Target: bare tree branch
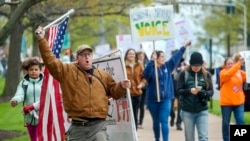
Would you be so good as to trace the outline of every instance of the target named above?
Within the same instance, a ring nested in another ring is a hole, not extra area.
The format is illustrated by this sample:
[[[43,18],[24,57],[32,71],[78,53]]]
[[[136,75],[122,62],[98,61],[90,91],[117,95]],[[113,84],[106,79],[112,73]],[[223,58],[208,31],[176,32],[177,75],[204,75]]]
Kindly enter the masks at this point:
[[[14,29],[12,28],[15,24],[20,18],[20,16],[21,18],[30,6],[31,8],[31,6],[36,4],[42,1],[46,1],[44,0],[25,0],[18,6],[17,10],[13,11],[15,12],[11,14],[10,18],[6,24],[2,29],[0,32],[0,45],[4,44],[5,40],[7,39],[9,35],[12,31],[11,29]]]

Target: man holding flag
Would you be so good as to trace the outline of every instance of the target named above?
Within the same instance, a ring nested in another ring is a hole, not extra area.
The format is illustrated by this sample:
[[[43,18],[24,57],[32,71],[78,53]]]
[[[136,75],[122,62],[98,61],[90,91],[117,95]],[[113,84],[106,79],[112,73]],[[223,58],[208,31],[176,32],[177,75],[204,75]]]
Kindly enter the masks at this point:
[[[92,62],[93,58],[92,49],[87,45],[82,45],[78,47],[76,54],[76,61],[73,63],[64,63],[58,59],[56,57],[53,53],[48,42],[44,37],[45,35],[45,31],[43,27],[37,27],[36,33],[39,43],[39,49],[45,65],[49,71],[52,76],[59,82],[62,90],[63,105],[68,117],[72,119],[70,128],[69,128],[67,136],[67,140],[70,141],[76,140],[79,141],[105,141],[106,139],[104,127],[105,127],[105,120],[107,116],[108,112],[108,96],[118,99],[125,95],[126,95],[126,90],[131,85],[129,80],[124,80],[118,83],[117,84],[110,74],[104,70],[93,67]]]

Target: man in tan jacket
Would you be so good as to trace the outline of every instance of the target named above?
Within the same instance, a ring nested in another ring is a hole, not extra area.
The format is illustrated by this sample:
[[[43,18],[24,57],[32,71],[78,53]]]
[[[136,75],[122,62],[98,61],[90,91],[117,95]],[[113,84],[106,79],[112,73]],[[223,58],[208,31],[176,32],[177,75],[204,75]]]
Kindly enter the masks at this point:
[[[105,119],[108,113],[108,96],[112,96],[114,99],[118,99],[126,94],[126,90],[131,85],[129,80],[124,80],[118,83],[116,83],[114,79],[106,71],[99,69],[93,67],[92,62],[93,59],[92,50],[88,45],[82,45],[78,47],[76,54],[76,61],[73,63],[64,63],[60,60],[55,57],[51,50],[47,41],[44,37],[45,35],[45,30],[41,27],[37,27],[36,34],[38,39],[39,45],[39,49],[45,65],[48,69],[53,77],[60,82],[61,88],[62,89],[63,103],[65,110],[69,117],[72,118],[72,123],[67,136],[69,141],[73,140],[82,141],[97,141],[100,137],[102,130],[105,125]],[[104,141],[105,137],[100,140]]]

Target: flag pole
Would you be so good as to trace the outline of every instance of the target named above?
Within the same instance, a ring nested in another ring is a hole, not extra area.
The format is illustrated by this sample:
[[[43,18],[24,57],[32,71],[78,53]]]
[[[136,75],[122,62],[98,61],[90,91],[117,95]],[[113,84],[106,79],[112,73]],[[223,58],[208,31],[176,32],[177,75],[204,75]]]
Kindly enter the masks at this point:
[[[69,11],[57,19],[52,22],[43,28],[46,29],[53,25],[65,17],[71,14],[72,13],[76,12],[75,11],[74,9],[70,9]]]

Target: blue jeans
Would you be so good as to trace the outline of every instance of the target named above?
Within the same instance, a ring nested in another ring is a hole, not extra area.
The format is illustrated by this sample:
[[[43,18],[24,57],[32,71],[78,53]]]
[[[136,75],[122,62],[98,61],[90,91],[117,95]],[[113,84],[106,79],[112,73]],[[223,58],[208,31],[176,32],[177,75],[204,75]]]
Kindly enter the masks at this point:
[[[244,123],[244,104],[237,106],[221,106],[222,118],[222,130],[223,140],[225,141],[229,141],[229,128],[231,116],[232,111],[234,114],[235,121],[237,125],[243,125]]]
[[[161,126],[162,138],[163,136],[163,141],[168,141],[169,134],[168,119],[168,118],[170,114],[171,104],[171,100],[169,99],[170,100],[166,100],[159,102],[147,102],[147,106],[151,115],[153,122],[153,130],[155,138],[155,141],[160,141],[160,128]]]
[[[208,141],[208,110],[206,110],[196,113],[192,113],[185,111],[181,110],[181,117],[184,125],[185,133],[185,141],[195,141],[195,127],[197,128],[198,136],[199,141]]]

